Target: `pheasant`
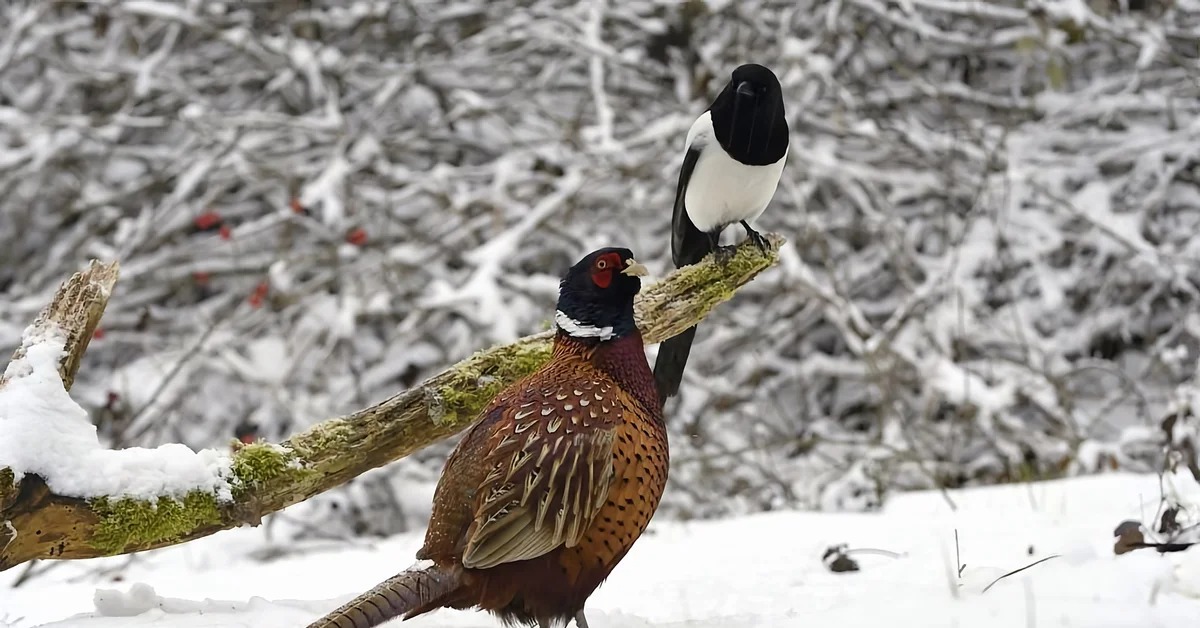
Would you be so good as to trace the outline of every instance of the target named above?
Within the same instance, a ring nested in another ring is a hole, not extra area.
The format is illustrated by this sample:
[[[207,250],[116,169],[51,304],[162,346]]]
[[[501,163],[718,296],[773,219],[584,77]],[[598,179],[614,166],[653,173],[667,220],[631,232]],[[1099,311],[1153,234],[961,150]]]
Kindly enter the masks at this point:
[[[506,625],[516,623],[543,628],[575,622],[578,628],[589,628],[583,610],[586,600],[615,568],[649,524],[664,491],[668,470],[668,445],[661,407],[633,313],[633,300],[647,271],[626,248],[604,248],[591,253],[569,269],[560,282],[552,357],[534,373],[504,389],[490,402],[447,460],[435,491],[429,525],[415,564],[310,625],[309,628],[371,628],[400,615],[407,619],[441,607],[463,609],[475,607],[497,615]]]

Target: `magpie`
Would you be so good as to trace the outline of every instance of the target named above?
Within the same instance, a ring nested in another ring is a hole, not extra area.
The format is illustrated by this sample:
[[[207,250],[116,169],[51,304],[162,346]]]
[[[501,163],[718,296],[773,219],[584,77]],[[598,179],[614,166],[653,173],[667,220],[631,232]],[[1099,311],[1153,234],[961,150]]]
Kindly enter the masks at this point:
[[[781,86],[775,74],[764,66],[750,63],[736,68],[727,84],[705,112],[698,117],[689,130],[673,208],[671,251],[676,268],[697,263],[710,252],[720,261],[728,261],[732,248],[719,247],[720,234],[728,226],[738,222],[745,229],[747,237],[764,251],[769,243],[748,223],[761,215],[775,193],[789,150],[788,132]],[[677,394],[696,330],[694,326],[661,343],[654,369],[654,377],[662,401]]]

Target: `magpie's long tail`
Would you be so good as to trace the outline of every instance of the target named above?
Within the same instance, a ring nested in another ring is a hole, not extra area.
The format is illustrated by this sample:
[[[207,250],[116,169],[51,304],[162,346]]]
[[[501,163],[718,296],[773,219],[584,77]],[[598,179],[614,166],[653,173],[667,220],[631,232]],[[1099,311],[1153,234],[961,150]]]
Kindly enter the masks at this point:
[[[663,341],[660,345],[653,371],[656,387],[659,393],[661,402],[665,403],[667,399],[678,393],[697,327],[692,326],[675,336]]]
[[[403,615],[407,618],[425,611],[439,599],[447,596],[459,588],[461,581],[458,573],[445,570],[435,565],[422,568],[414,567],[389,578],[330,613],[310,624],[307,628],[372,628],[392,619]]]
[[[695,264],[718,249],[721,228],[710,232],[700,231],[693,223],[682,203],[685,189],[683,182],[699,155],[699,150],[689,150],[682,170],[680,187],[677,193],[672,222],[672,240],[671,244],[672,260],[677,268]],[[656,387],[659,393],[660,403],[665,404],[666,400],[678,393],[697,327],[693,326],[662,342],[659,348],[653,371]]]

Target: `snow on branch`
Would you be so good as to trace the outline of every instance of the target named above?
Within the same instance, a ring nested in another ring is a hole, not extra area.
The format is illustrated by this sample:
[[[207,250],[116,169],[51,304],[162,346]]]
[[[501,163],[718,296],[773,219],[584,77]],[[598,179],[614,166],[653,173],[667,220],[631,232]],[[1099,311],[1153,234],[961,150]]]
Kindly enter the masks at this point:
[[[30,327],[0,386],[0,542],[0,571],[36,558],[75,559],[127,553],[179,543],[243,524],[257,525],[265,515],[304,500],[464,429],[500,389],[537,368],[549,356],[552,332],[544,332],[476,353],[423,383],[371,407],[319,423],[279,445],[260,442],[235,448],[231,454],[209,449],[194,451],[182,444],[112,450],[102,448],[86,412],[66,393],[86,345],[86,333],[95,327],[116,277],[115,266],[94,266],[70,279],[38,322]],[[784,238],[771,234],[774,250],[765,255],[746,242],[728,264],[720,265],[708,258],[642,290],[634,307],[646,343],[656,343],[703,319],[710,311],[775,262]],[[103,287],[92,291],[79,285]]]

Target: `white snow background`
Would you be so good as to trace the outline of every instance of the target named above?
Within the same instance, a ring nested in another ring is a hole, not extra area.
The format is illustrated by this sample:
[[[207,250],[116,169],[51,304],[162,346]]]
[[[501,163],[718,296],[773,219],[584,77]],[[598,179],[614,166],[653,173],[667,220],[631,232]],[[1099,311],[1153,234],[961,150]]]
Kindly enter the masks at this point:
[[[592,627],[807,627],[872,628],[887,625],[939,628],[1142,628],[1195,626],[1200,613],[1200,551],[1160,555],[1149,549],[1117,556],[1112,552],[1112,528],[1123,518],[1150,519],[1159,501],[1160,479],[1146,475],[1112,474],[1097,477],[952,491],[956,512],[937,491],[897,495],[878,513],[769,513],[694,523],[656,521],[587,605]],[[260,529],[243,528],[143,555],[130,565],[123,557],[68,563],[17,589],[0,589],[0,620],[15,628],[44,625],[59,628],[115,628],[127,626],[298,628],[409,564],[423,537],[417,533],[345,544],[309,541],[275,548]],[[396,626],[493,628],[500,625],[491,616],[476,612],[441,610]],[[834,574],[821,563],[825,548],[840,543],[899,554],[850,553],[861,571]],[[1166,477],[1166,490],[1195,505],[1200,495],[1191,476]],[[983,589],[1003,574],[1052,554],[1061,555],[1000,581],[984,594]],[[963,571],[956,577],[955,530]],[[16,576],[3,573],[0,587]]]

